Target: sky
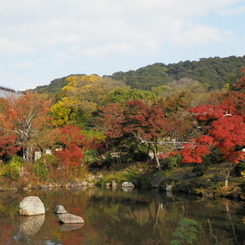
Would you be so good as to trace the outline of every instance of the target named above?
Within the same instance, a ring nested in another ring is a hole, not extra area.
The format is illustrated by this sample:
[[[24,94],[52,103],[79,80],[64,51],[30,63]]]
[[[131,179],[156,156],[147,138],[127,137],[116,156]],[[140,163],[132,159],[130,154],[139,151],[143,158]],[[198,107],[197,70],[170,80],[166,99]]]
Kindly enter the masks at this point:
[[[201,58],[239,56],[245,56],[245,0],[20,0],[0,0],[0,85],[17,90],[25,90],[49,84],[52,80],[73,74],[87,74],[110,75],[116,72],[133,70],[159,62],[166,64],[188,60],[197,61]]]

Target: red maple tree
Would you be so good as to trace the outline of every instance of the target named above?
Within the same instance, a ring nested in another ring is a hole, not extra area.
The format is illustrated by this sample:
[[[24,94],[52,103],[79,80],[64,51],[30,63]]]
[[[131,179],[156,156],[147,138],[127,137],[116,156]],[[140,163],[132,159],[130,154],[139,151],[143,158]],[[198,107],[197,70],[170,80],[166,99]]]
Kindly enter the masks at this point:
[[[80,164],[83,157],[84,156],[83,151],[87,142],[85,139],[85,136],[81,134],[81,131],[79,127],[77,127],[69,125],[61,128],[59,128],[60,133],[58,138],[60,145],[61,143],[62,149],[60,150],[55,152],[55,154],[59,161],[63,164],[67,166],[77,166]]]
[[[160,164],[157,156],[158,152],[157,145],[160,139],[162,139],[166,133],[166,126],[167,120],[161,107],[159,104],[148,105],[144,102],[140,100],[132,100],[125,103],[124,107],[117,103],[111,104],[107,107],[101,108],[101,120],[106,130],[105,134],[112,139],[119,138],[124,136],[132,137],[141,144],[147,144],[152,150],[158,167],[160,168]]]
[[[16,137],[13,135],[4,135],[4,133],[2,132],[0,132],[0,157],[6,156],[11,156],[15,154],[20,148],[20,147],[16,145]]]
[[[222,154],[224,160],[228,161],[232,163],[237,163],[244,158],[244,152],[235,148],[238,146],[243,147],[245,144],[245,127],[244,118],[236,109],[230,101],[226,101],[219,105],[202,105],[191,109],[190,111],[196,119],[200,122],[206,122],[202,125],[204,125],[206,130],[202,130],[208,135],[202,135],[196,140],[187,144],[183,145],[185,147],[181,152],[183,159],[184,163],[190,162],[194,162],[198,163],[202,162],[202,156],[209,153],[209,149],[212,147],[217,147]],[[230,165],[227,176],[226,181],[226,185],[228,185],[228,181],[230,170],[232,165]],[[203,138],[205,140],[203,143]]]

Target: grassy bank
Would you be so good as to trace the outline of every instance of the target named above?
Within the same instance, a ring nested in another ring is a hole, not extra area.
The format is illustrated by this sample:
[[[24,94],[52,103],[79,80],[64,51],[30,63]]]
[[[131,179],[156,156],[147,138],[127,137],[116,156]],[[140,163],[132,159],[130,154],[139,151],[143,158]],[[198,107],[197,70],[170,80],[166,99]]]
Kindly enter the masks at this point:
[[[148,162],[144,163],[126,164],[115,164],[109,169],[89,169],[84,167],[68,168],[53,168],[50,166],[38,165],[38,167],[30,163],[19,163],[15,160],[14,162],[9,164],[7,168],[1,165],[0,191],[19,190],[23,190],[35,188],[51,188],[81,186],[90,186],[97,185],[103,187],[111,187],[113,182],[115,186],[120,187],[123,182],[133,182],[136,188],[149,189],[155,188],[166,192],[166,188],[170,188],[174,192],[181,192],[211,198],[223,197],[234,198],[245,200],[245,178],[240,174],[243,170],[244,164],[234,165],[231,170],[231,174],[228,187],[225,187],[225,181],[227,172],[229,168],[229,163],[221,163],[214,165],[207,166],[200,164],[194,165],[188,164],[179,166],[164,168],[160,171],[152,164]]]

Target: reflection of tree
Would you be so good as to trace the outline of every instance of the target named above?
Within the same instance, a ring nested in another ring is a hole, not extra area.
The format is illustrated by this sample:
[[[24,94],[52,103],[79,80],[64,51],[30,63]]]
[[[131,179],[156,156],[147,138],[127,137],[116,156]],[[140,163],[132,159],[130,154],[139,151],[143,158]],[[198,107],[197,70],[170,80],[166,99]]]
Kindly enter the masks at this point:
[[[45,221],[37,233],[32,235],[20,236],[19,229],[19,218],[16,214],[18,209],[18,200],[22,200],[26,193],[17,193],[5,194],[1,193],[0,216],[0,244],[47,244],[47,240],[52,244],[76,244],[91,245],[104,244],[109,245],[168,244],[171,239],[171,235],[176,227],[178,221],[184,217],[196,220],[200,225],[198,232],[198,243],[201,245],[237,245],[244,241],[244,225],[241,220],[245,215],[244,210],[241,204],[229,201],[206,200],[185,198],[180,195],[167,198],[161,193],[148,192],[148,194],[135,191],[128,193],[122,191],[100,190],[92,188],[85,191],[81,190],[74,191],[68,190],[31,191],[28,195],[36,195],[40,197],[44,204],[47,211],[45,215]],[[68,231],[59,225],[52,211],[57,204],[62,204],[70,212],[82,216],[85,221],[84,226],[78,229]]]
[[[163,234],[163,223],[166,215],[166,211],[163,203],[159,203],[157,200],[141,196],[144,198],[131,199],[127,196],[116,197],[103,197],[99,201],[98,198],[93,198],[92,204],[95,203],[96,207],[96,212],[94,212],[94,207],[90,207],[93,211],[93,215],[94,227],[98,232],[102,233],[109,245],[110,244],[147,244],[154,240],[154,244],[162,244],[165,236]],[[164,233],[169,227],[166,223]]]

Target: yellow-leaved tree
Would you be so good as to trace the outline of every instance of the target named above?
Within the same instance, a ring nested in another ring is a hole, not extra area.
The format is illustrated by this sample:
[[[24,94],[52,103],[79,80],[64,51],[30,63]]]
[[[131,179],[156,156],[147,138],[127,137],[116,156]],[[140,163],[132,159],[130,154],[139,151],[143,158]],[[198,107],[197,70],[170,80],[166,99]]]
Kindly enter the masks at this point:
[[[82,126],[87,123],[91,124],[92,122],[90,120],[92,116],[97,110],[99,105],[101,105],[105,99],[107,94],[117,88],[122,88],[129,89],[124,83],[120,81],[116,81],[108,77],[101,77],[97,75],[71,75],[66,79],[67,85],[62,88],[63,96],[60,101],[59,101],[50,109],[54,119],[53,122],[55,126],[63,126],[69,124],[73,124],[78,126]]]

